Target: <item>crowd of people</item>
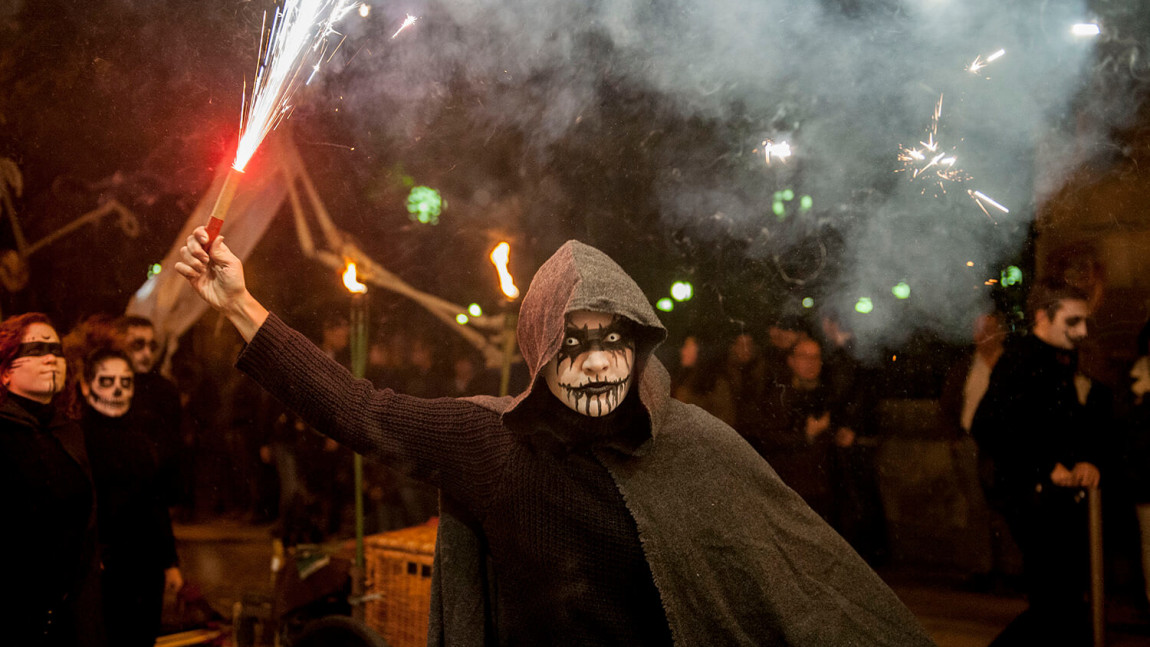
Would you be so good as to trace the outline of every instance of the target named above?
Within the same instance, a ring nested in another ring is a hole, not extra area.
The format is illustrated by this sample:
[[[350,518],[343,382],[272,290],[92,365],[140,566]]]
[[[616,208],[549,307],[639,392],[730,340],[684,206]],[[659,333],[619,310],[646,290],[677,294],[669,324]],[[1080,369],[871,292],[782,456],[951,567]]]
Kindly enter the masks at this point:
[[[805,502],[872,563],[882,562],[886,555],[881,506],[874,469],[874,452],[878,432],[874,383],[851,350],[853,335],[832,316],[823,317],[819,331],[800,316],[783,316],[767,326],[763,345],[752,332],[741,330],[728,342],[701,339],[689,334],[681,345],[678,366],[672,382],[672,394],[679,400],[702,407],[731,426],[774,468],[785,483],[801,495]]]
[[[1025,324],[1012,332],[1008,313],[993,310],[973,317],[972,346],[952,365],[940,387],[936,437],[948,440],[962,460],[955,460],[956,479],[966,485],[970,515],[986,515],[987,549],[969,576],[982,591],[1005,581],[1026,593],[1030,606],[995,641],[993,645],[1090,644],[1088,490],[1106,485],[1104,513],[1111,570],[1118,570],[1119,585],[1131,579],[1121,568],[1140,561],[1145,573],[1139,583],[1150,583],[1150,508],[1147,485],[1150,462],[1150,399],[1149,323],[1139,337],[1136,357],[1125,381],[1114,385],[1092,377],[1079,361],[1079,349],[1087,341],[1092,310],[1091,293],[1064,281],[1050,280],[1030,288]],[[820,332],[796,317],[781,318],[768,328],[763,349],[753,334],[741,332],[715,352],[693,335],[685,338],[673,387],[675,397],[704,408],[728,423],[766,459],[785,482],[871,561],[884,558],[883,515],[876,485],[873,449],[881,432],[875,376],[853,359],[851,336],[833,317],[823,318]],[[1020,553],[1021,573],[1015,573],[1004,554]],[[1145,609],[1150,593],[1150,584],[1134,606]]]
[[[162,389],[140,388],[151,365],[141,357],[156,350],[146,342],[140,348],[139,335],[152,324],[139,318],[92,317],[62,338],[49,319],[38,312],[7,318],[0,326],[0,487],[15,532],[3,533],[6,581],[17,583],[1,610],[6,641],[20,645],[153,645],[159,630],[164,592],[177,592],[183,585],[169,514],[170,492],[165,486],[166,429],[160,421],[167,413]]]
[[[800,316],[780,316],[759,335],[744,329],[724,341],[687,335],[668,374],[652,353],[665,332],[626,274],[595,249],[570,243],[545,265],[521,312],[520,344],[530,375],[519,397],[493,398],[498,382],[472,351],[392,330],[370,344],[366,390],[338,367],[349,363],[350,321],[337,311],[320,317],[312,345],[269,313],[245,291],[240,263],[224,248],[208,252],[199,232],[190,238],[182,271],[195,286],[212,262],[229,268],[196,289],[230,318],[245,341],[238,366],[249,375],[230,386],[230,403],[210,422],[195,415],[195,396],[159,373],[160,348],[150,321],[137,317],[87,316],[63,337],[46,316],[32,312],[0,322],[0,489],[20,531],[3,535],[10,574],[28,587],[3,613],[17,645],[152,645],[159,630],[162,596],[183,586],[170,516],[232,514],[270,523],[284,544],[314,543],[350,531],[352,450],[369,458],[365,490],[369,533],[410,526],[442,513],[440,537],[453,564],[462,559],[459,546],[481,547],[480,569],[466,572],[510,583],[495,590],[438,571],[432,627],[444,642],[473,631],[529,641],[669,644],[671,637],[728,635],[783,636],[797,644],[856,636],[866,644],[925,644],[930,641],[870,569],[888,556],[875,461],[882,433],[875,376],[856,359],[851,332],[832,314],[813,324]],[[953,365],[940,389],[941,432],[978,456],[976,480],[998,538],[1021,552],[1029,607],[993,644],[1088,644],[1086,490],[1106,484],[1117,531],[1133,529],[1150,595],[1150,399],[1150,326],[1143,330],[1127,383],[1108,386],[1087,376],[1077,361],[1092,309],[1089,295],[1063,283],[1033,286],[1024,329],[1013,335],[1002,312],[976,318],[972,350]],[[794,608],[792,580],[820,579],[819,593],[801,592],[809,608]],[[727,572],[770,574],[772,587],[724,580]],[[585,289],[561,277],[590,270],[609,277]],[[460,618],[450,608],[479,596],[481,618]],[[702,580],[684,557],[708,564],[716,578]],[[688,512],[702,500],[727,502],[699,517]],[[830,554],[844,569],[830,576],[818,562]],[[667,407],[658,390],[699,409]],[[722,454],[697,446],[704,435]]]
[[[12,581],[30,583],[25,594],[0,608],[7,634],[19,645],[152,645],[160,631],[163,596],[179,591],[184,584],[172,528],[172,516],[189,521],[228,517],[258,522],[276,520],[273,531],[284,544],[318,543],[350,532],[353,499],[350,450],[325,437],[269,397],[241,382],[227,380],[210,395],[178,385],[158,371],[162,353],[153,323],[143,317],[99,314],[85,317],[63,335],[46,315],[30,312],[0,322],[0,488],[20,532],[5,533],[1,549],[9,558]],[[371,346],[368,374],[373,379],[426,397],[492,393],[496,382],[475,354],[454,346],[448,362],[435,359],[429,342],[379,335]],[[368,532],[413,526],[436,514],[436,491],[378,463],[369,463],[366,488]],[[347,316],[330,312],[321,319],[316,344],[332,358],[347,364],[349,329]]]

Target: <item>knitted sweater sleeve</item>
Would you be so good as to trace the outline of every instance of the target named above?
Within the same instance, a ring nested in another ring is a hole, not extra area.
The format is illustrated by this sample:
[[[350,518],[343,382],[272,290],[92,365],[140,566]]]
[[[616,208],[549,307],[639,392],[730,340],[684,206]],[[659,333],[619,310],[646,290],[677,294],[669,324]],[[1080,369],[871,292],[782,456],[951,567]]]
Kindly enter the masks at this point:
[[[422,399],[397,393],[389,389],[377,390],[369,380],[354,378],[350,372],[272,314],[238,357],[237,366],[319,431],[367,457],[375,459],[418,480],[442,489],[446,494],[475,510],[481,509],[495,487],[508,453],[510,438],[497,413],[466,401],[454,398]]]

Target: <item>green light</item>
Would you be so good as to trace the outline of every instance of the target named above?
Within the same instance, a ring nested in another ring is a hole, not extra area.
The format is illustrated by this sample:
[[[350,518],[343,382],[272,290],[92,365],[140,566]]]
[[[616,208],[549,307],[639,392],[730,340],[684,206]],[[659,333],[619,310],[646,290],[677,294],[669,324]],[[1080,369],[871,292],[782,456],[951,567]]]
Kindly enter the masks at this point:
[[[669,312],[673,311],[674,305],[674,301],[670,298],[665,297],[658,300],[655,305],[658,310],[665,312]]]
[[[782,201],[777,200],[772,203],[772,209],[773,213],[777,216],[779,220],[783,220],[786,216],[786,212],[785,205]]]
[[[412,220],[425,224],[437,225],[445,203],[438,191],[426,186],[417,186],[412,188],[406,202],[406,207]]]
[[[1001,285],[1008,287],[1021,284],[1023,280],[1023,274],[1020,268],[1012,265],[1003,270],[1001,274]]]
[[[813,198],[808,195],[803,195],[800,200],[800,207],[802,211],[808,211],[813,208]]]
[[[892,287],[891,292],[897,299],[904,300],[909,298],[911,293],[911,287],[904,281],[903,281]]]
[[[874,308],[872,300],[868,297],[860,297],[855,306],[856,313],[864,314],[868,314],[872,312]]]
[[[672,297],[675,301],[682,302],[692,299],[693,294],[693,286],[688,282],[679,281],[672,284],[670,291]]]
[[[476,317],[482,316],[483,313],[481,308],[478,303],[473,303],[468,306],[468,312],[471,316]]]
[[[802,306],[808,309],[814,307],[814,301],[812,297],[807,297],[802,299]]]
[[[466,325],[469,321],[469,317],[463,313],[457,314],[455,319],[458,324],[462,325]]]
[[[791,189],[787,189],[782,192],[782,196],[783,200],[788,201],[792,201],[794,198],[794,191]]]

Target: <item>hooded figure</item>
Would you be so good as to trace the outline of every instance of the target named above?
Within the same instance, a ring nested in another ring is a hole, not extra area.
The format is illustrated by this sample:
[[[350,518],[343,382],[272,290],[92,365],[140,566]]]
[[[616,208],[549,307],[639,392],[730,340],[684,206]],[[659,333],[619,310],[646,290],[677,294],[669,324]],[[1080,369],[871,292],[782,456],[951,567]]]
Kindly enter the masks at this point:
[[[773,470],[727,425],[698,408],[670,399],[668,373],[651,353],[666,334],[639,287],[617,264],[595,248],[573,241],[560,248],[538,271],[521,306],[518,341],[531,372],[531,386],[516,397],[425,400],[373,388],[367,380],[356,380],[273,315],[234,315],[263,309],[242,288],[226,287],[248,305],[223,308],[249,341],[237,365],[309,421],[335,439],[441,489],[443,501],[435,561],[429,645],[930,645],[931,641],[908,610],[853,550],[777,478]],[[181,272],[196,285],[209,273],[198,229],[190,238]],[[611,377],[576,380],[572,372],[594,353],[607,354]],[[212,248],[211,263],[233,264],[230,253]]]

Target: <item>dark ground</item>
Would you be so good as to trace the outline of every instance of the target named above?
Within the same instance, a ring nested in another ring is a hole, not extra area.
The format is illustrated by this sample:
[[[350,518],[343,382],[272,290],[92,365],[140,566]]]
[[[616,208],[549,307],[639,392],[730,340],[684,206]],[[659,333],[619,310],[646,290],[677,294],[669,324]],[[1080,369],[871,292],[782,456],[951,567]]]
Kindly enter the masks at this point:
[[[236,603],[253,594],[269,595],[272,589],[270,567],[272,556],[271,527],[230,520],[176,526],[179,551],[186,579],[196,584],[213,608],[230,619]],[[1022,597],[1009,591],[998,593],[971,592],[952,578],[941,576],[927,576],[904,569],[883,570],[884,577],[920,620],[940,647],[984,647],[1016,615],[1026,607]],[[1107,645],[1114,647],[1150,646],[1150,617],[1122,601],[1107,600]]]

